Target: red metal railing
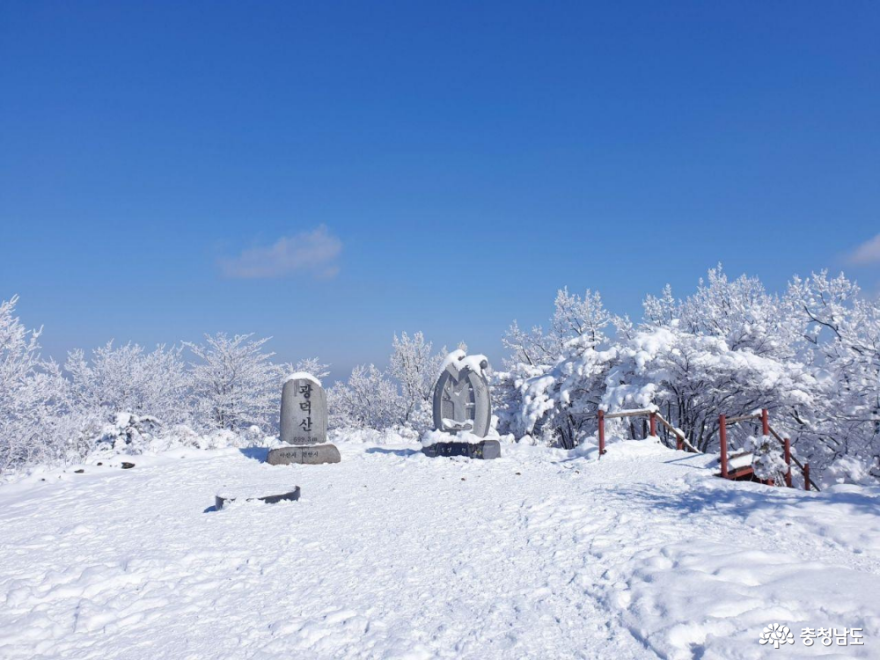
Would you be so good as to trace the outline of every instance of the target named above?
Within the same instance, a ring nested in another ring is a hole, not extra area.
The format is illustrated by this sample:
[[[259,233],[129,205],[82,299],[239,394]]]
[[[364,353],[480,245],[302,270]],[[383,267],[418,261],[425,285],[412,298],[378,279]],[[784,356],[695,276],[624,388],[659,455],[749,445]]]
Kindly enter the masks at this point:
[[[816,484],[811,480],[809,464],[803,464],[792,455],[790,439],[781,437],[770,425],[768,409],[762,409],[760,413],[729,418],[722,413],[719,417],[719,432],[721,477],[728,479],[732,478],[729,464],[728,445],[728,425],[753,420],[760,420],[762,436],[772,436],[783,445],[784,457],[787,467],[784,477],[786,487],[793,488],[792,473],[792,462],[800,469],[804,477],[804,488],[808,491],[812,489],[820,490]],[[673,426],[655,410],[644,409],[642,410],[628,410],[612,413],[599,410],[597,414],[598,425],[599,459],[607,452],[606,447],[605,420],[609,419],[629,417],[648,417],[650,437],[657,437],[657,423],[660,422],[676,439],[676,449],[680,451],[685,449],[695,453],[700,453],[687,439],[681,431]],[[768,480],[767,485],[773,485],[773,480]]]
[[[730,478],[727,429],[728,425],[753,420],[760,420],[763,436],[772,436],[783,445],[784,457],[787,466],[785,481],[787,487],[792,487],[791,463],[795,463],[801,470],[805,481],[805,490],[821,490],[810,478],[809,464],[802,464],[792,455],[790,438],[782,438],[770,425],[768,409],[762,409],[760,414],[749,415],[727,418],[723,413],[719,417],[719,431],[721,474],[721,478]],[[771,480],[767,485],[774,485]]]

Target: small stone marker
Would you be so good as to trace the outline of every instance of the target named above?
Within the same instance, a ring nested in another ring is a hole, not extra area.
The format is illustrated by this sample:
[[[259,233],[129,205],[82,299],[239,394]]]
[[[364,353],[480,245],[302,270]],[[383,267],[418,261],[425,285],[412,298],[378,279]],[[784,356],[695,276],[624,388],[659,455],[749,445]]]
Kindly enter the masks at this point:
[[[326,394],[319,380],[307,373],[299,372],[288,377],[283,385],[281,405],[281,441],[293,446],[274,449],[269,452],[267,462],[272,465],[283,465],[292,463],[307,464],[336,463],[342,460],[338,450],[333,444],[326,444],[327,434],[327,403]]]
[[[492,459],[500,457],[500,442],[492,439],[475,442],[462,442],[460,434],[484,438],[489,434],[491,423],[491,404],[489,386],[484,372],[488,367],[488,360],[482,355],[467,356],[463,351],[457,350],[447,356],[435,386],[433,400],[433,415],[435,431],[450,434],[449,441],[434,442],[422,449],[427,456],[467,456],[471,458]]]
[[[286,484],[251,486],[225,489],[215,496],[215,509],[219,510],[223,508],[224,504],[235,501],[262,501],[266,503],[276,503],[282,501],[294,501],[299,499],[301,491],[299,486],[291,487]]]

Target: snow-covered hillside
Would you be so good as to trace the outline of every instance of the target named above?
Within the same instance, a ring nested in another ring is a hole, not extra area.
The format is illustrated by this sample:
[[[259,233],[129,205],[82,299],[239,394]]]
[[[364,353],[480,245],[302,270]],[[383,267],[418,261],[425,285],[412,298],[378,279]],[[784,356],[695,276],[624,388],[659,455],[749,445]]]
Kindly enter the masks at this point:
[[[0,488],[0,658],[568,658],[722,658],[813,657],[836,652],[840,657],[880,657],[880,491],[843,485],[819,494],[713,479],[703,457],[675,452],[643,440],[614,444],[606,456],[507,444],[499,460],[428,459],[413,445],[340,444],[344,462],[336,465],[271,467],[260,461],[266,450],[175,451],[133,458],[136,468],[121,471],[118,464],[46,471]],[[235,503],[217,512],[211,508],[218,490],[265,482],[300,485],[302,500],[277,504]],[[864,646],[804,646],[799,634],[803,628],[863,628]],[[776,621],[792,627],[796,643],[777,650],[758,644],[763,627]]]

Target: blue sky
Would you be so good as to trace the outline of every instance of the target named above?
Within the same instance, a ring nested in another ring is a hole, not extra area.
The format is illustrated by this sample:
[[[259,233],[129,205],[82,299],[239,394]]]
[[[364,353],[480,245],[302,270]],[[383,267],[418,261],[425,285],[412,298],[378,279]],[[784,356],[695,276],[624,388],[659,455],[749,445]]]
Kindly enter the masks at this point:
[[[59,359],[72,347],[92,348],[107,340],[174,343],[218,331],[267,335],[283,360],[318,355],[336,365],[335,377],[358,362],[386,363],[393,332],[423,330],[438,345],[464,341],[498,361],[501,334],[514,318],[527,326],[547,320],[556,288],[599,289],[611,310],[638,316],[642,297],[669,282],[679,295],[691,292],[702,273],[721,260],[730,274],[758,274],[770,288],[781,288],[792,274],[843,268],[871,292],[880,286],[880,199],[880,4],[869,2],[677,3],[363,2],[5,2],[0,5],[0,299],[21,294],[19,312],[28,325],[45,325],[44,350]]]

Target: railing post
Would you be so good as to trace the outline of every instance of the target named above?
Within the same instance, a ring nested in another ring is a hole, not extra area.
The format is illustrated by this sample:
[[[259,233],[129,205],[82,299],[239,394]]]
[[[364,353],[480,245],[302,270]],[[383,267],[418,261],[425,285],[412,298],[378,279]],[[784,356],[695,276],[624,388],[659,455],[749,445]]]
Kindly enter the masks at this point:
[[[600,459],[605,452],[605,426],[604,411],[599,409],[598,414],[598,423],[599,445],[599,455]]]
[[[678,451],[682,451],[684,449],[684,445],[682,437],[677,433],[675,434],[676,438],[676,448]]]
[[[805,481],[804,487],[806,491],[811,491],[810,484],[810,469],[809,464],[805,464],[803,468],[803,472]]]
[[[767,408],[761,410],[762,431],[762,435],[766,437],[770,435],[769,418],[769,414]]]
[[[719,417],[720,452],[721,468],[721,476],[726,479],[729,478],[728,470],[727,439],[726,416],[722,413]]]
[[[790,439],[786,437],[784,440],[784,458],[787,465],[787,468],[785,476],[785,482],[787,487],[792,488],[791,461],[791,443]]]
[[[650,437],[656,437],[657,435],[656,416],[656,412],[650,412]]]

